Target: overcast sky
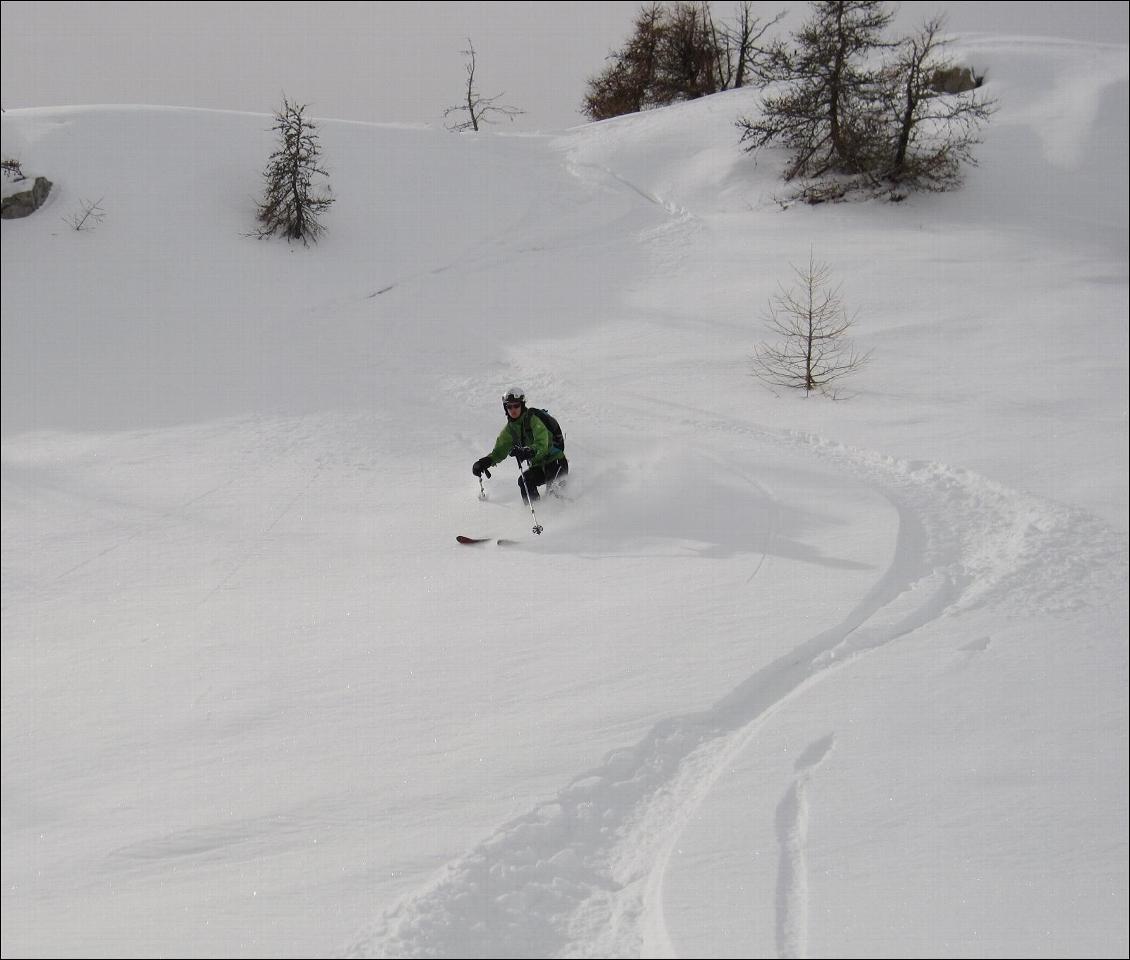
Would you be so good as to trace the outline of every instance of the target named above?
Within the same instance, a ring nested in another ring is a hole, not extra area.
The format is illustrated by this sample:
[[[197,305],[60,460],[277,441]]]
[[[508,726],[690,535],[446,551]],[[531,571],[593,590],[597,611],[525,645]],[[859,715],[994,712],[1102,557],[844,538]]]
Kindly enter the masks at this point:
[[[470,37],[477,52],[476,89],[481,96],[503,95],[499,102],[525,110],[523,117],[498,129],[555,131],[584,121],[579,112],[587,78],[601,69],[608,52],[624,43],[641,1],[623,2],[211,3],[6,2],[2,2],[2,99],[4,108],[102,103],[145,103],[271,113],[285,96],[310,106],[311,116],[380,122],[422,121],[442,126],[444,109],[460,102],[465,81],[463,52]],[[1127,44],[1127,2],[1014,2],[914,2],[898,5],[897,29],[908,31],[930,16],[945,12],[952,33],[1040,34]],[[806,17],[808,3],[754,3],[763,19],[788,9],[785,26],[795,30]],[[735,2],[714,3],[718,18],[730,20]]]

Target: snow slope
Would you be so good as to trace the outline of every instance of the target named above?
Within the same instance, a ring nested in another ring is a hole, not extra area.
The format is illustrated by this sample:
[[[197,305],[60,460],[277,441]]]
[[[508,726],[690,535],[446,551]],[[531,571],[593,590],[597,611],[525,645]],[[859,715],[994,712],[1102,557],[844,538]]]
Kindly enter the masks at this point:
[[[437,129],[324,121],[319,129],[336,199],[323,240],[309,249],[248,237],[270,137],[268,116],[161,108],[52,108],[4,113],[4,152],[57,184],[45,210],[3,227],[3,952],[5,956],[1125,956],[1127,948],[1127,47],[981,36],[962,43],[1001,103],[964,190],[900,203],[780,209],[775,157],[752,160],[737,148],[733,120],[756,104],[746,91],[545,136],[454,136]],[[873,360],[841,402],[773,395],[748,374],[763,303],[811,252],[831,265]],[[469,468],[502,426],[498,397],[515,382],[564,422],[574,471],[569,501],[543,500],[535,538],[506,463],[495,472],[484,503]],[[105,221],[78,233],[62,221],[84,200],[102,200]],[[522,538],[516,548],[456,546],[457,532]]]

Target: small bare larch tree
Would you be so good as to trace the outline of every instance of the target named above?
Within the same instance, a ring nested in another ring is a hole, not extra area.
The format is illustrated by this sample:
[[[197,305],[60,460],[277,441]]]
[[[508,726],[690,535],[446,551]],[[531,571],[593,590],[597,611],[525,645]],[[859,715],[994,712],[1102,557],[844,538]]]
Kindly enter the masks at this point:
[[[284,97],[283,107],[275,114],[275,125],[272,129],[279,134],[280,144],[271,155],[264,173],[265,191],[258,208],[259,238],[281,233],[289,240],[302,240],[304,244],[317,239],[324,229],[317,218],[335,201],[330,196],[312,189],[313,176],[329,177],[326,170],[319,166],[320,147],[315,124],[304,117],[305,105],[293,104]]]
[[[754,361],[754,374],[767,384],[805,391],[806,396],[815,390],[834,398],[833,384],[859,369],[870,359],[870,352],[859,354],[846,335],[856,319],[847,315],[839,294],[839,286],[829,288],[830,270],[827,264],[816,262],[811,253],[807,268],[792,267],[799,283],[788,289],[781,285],[778,294],[771,298],[765,321],[768,328],[778,339],[773,345],[762,344],[757,349]]]
[[[462,52],[467,59],[466,69],[467,77],[464,103],[447,108],[444,113],[444,117],[466,113],[467,119],[451,123],[447,128],[453,132],[472,130],[478,133],[481,124],[493,122],[493,115],[502,115],[511,120],[525,112],[517,108],[496,103],[505,94],[500,94],[487,98],[480,95],[475,88],[476,52],[468,37],[468,48]]]
[[[75,231],[79,232],[92,230],[103,222],[106,213],[101,206],[102,198],[97,201],[81,200],[79,209],[70,215],[63,218]]]

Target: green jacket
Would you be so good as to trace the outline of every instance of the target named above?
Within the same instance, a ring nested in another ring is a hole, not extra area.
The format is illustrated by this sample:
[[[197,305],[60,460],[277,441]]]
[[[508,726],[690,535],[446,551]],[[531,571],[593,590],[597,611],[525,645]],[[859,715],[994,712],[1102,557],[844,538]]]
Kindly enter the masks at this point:
[[[563,458],[565,453],[553,445],[553,439],[543,422],[527,408],[517,420],[509,420],[500,433],[493,450],[488,455],[495,466],[505,460],[514,446],[529,447],[534,451],[533,465],[537,466]]]

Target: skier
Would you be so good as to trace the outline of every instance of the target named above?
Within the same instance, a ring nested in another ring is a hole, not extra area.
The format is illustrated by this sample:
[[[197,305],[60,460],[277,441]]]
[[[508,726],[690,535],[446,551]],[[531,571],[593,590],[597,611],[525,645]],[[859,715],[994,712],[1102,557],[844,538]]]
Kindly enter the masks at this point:
[[[471,471],[478,477],[510,456],[517,458],[520,470],[523,461],[528,462],[528,468],[521,473],[518,484],[524,503],[540,500],[538,487],[544,485],[549,493],[562,484],[569,471],[569,465],[564,452],[564,437],[557,422],[544,411],[527,407],[524,390],[513,388],[507,392],[502,401],[507,420],[491,453],[476,461]]]

